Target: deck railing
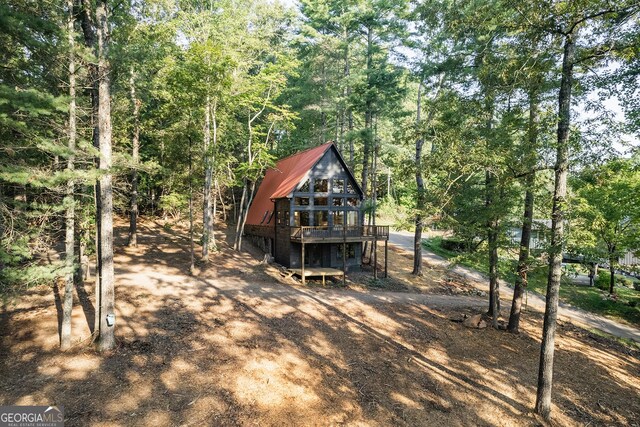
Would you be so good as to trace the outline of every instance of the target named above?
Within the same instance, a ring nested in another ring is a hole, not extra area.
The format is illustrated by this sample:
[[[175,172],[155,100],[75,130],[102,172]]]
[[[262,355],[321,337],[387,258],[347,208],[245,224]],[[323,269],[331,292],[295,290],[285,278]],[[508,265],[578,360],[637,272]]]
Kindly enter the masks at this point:
[[[368,225],[362,226],[313,226],[291,227],[291,238],[295,240],[307,240],[340,239],[367,238],[388,239],[389,233],[389,226]]]

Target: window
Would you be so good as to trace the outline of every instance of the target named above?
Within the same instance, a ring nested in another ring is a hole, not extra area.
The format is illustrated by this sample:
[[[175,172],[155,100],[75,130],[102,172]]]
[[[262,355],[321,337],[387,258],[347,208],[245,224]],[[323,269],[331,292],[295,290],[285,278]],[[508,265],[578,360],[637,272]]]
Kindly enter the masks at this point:
[[[295,205],[298,206],[308,206],[310,203],[310,198],[308,197],[295,197],[294,202]]]
[[[344,212],[340,211],[334,211],[333,214],[333,222],[334,226],[343,225],[345,217]]]
[[[315,197],[314,200],[314,205],[317,206],[328,206],[328,198],[326,197]]]
[[[304,192],[308,193],[310,191],[309,186],[310,188],[309,181],[308,179],[300,188],[299,190],[300,192]]]
[[[355,190],[351,182],[348,182],[347,185],[347,193],[352,194],[356,194]]]
[[[332,201],[332,205],[335,206],[344,206],[344,200],[346,199],[339,197],[333,197]]]
[[[328,192],[328,179],[315,179],[314,182],[314,192],[319,193],[324,193]]]
[[[294,214],[294,225],[299,227],[300,226],[309,226],[310,224],[309,217],[310,219],[309,212],[305,211],[295,211]]]
[[[317,226],[328,226],[328,211],[323,210],[321,211],[315,211],[314,214],[314,225]]]
[[[335,193],[344,193],[344,179],[333,179],[333,183],[332,192]]]
[[[359,225],[358,211],[349,211],[345,213],[348,215],[346,216],[347,220],[347,225],[350,226],[355,226]]]
[[[355,256],[356,250],[356,245],[354,244],[347,244],[346,247],[346,258],[349,259],[354,259],[356,255]],[[337,252],[337,258],[338,260],[342,260],[343,256],[343,245],[338,245]]]
[[[359,206],[359,202],[360,202],[358,198],[348,198],[347,201],[348,206],[355,207]]]

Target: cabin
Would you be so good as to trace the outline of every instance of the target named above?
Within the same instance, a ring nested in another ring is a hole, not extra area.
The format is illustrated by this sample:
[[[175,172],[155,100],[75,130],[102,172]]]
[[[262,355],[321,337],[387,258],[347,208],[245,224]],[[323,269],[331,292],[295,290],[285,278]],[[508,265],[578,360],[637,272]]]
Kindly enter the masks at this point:
[[[255,241],[279,263],[302,277],[303,283],[306,276],[332,274],[337,272],[344,277],[345,272],[360,270],[364,242],[371,241],[374,246],[374,262],[377,261],[378,242],[383,241],[385,245],[385,276],[387,246],[389,231],[387,226],[365,226],[362,208],[364,194],[335,145],[331,142],[293,155],[280,160],[273,169],[268,170],[260,184],[247,215],[245,233]]]

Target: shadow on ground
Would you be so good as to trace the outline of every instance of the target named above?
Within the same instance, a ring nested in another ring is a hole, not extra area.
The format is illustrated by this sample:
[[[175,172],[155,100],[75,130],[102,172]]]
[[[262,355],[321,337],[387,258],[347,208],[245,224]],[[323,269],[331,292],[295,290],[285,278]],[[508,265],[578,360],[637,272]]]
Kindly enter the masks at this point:
[[[493,330],[471,330],[449,320],[453,313],[437,311],[408,298],[401,302],[389,302],[351,292],[289,286],[274,282],[252,257],[225,249],[215,255],[210,267],[197,278],[188,277],[188,243],[178,234],[146,222],[141,225],[139,249],[117,249],[118,349],[111,354],[101,356],[81,342],[68,353],[58,352],[56,303],[60,297],[41,293],[25,304],[38,300],[50,302],[35,309],[7,308],[0,318],[0,404],[64,404],[68,425],[322,425],[347,424],[404,425],[539,425],[531,411],[535,394],[540,318],[525,318],[524,333],[516,336]],[[561,328],[554,390],[556,422],[563,425],[606,424],[632,425],[640,415],[640,372],[637,355],[592,339],[575,328]],[[74,313],[74,329],[88,336],[93,323],[92,293],[90,284],[78,289],[79,304]],[[125,233],[119,228],[121,245]]]

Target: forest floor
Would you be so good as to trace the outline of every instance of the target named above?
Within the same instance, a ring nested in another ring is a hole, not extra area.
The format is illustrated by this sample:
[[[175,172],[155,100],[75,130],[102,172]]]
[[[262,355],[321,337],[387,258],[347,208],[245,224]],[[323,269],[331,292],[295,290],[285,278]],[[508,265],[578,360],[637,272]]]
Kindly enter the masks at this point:
[[[47,287],[36,288],[16,305],[4,307],[0,319],[0,405],[63,404],[67,426],[194,425],[492,425],[541,425],[533,412],[540,340],[541,314],[525,312],[520,335],[492,329],[467,329],[459,321],[464,313],[480,313],[486,306],[486,298],[462,278],[438,266],[426,266],[427,274],[420,280],[407,274],[412,260],[401,250],[390,250],[390,279],[373,281],[366,272],[350,275],[346,289],[337,283],[323,287],[314,281],[303,287],[295,279],[287,279],[277,267],[260,263],[256,253],[234,253],[225,242],[196,277],[189,276],[188,238],[184,228],[160,226],[156,221],[142,220],[138,248],[125,248],[126,229],[124,221],[116,221],[116,262],[117,350],[101,356],[87,343],[93,321],[92,285],[79,287],[72,321],[77,344],[67,352],[59,352],[60,291]],[[556,342],[553,425],[640,425],[640,352],[561,321]]]

